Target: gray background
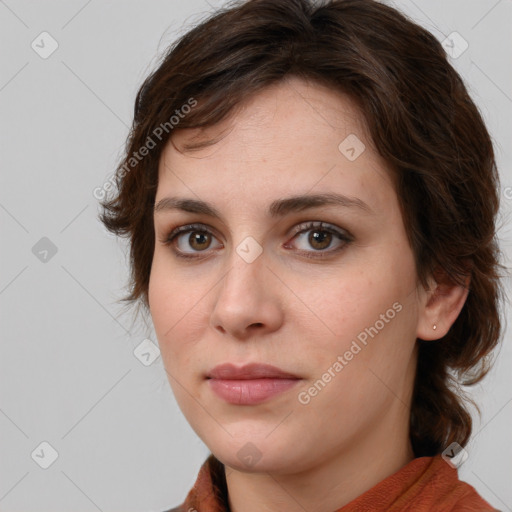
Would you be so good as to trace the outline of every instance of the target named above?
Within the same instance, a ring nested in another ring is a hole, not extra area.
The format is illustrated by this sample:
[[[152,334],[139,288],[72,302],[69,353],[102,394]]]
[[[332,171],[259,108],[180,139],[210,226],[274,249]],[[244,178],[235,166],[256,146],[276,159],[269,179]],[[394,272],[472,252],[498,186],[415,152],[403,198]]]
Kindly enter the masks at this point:
[[[185,421],[172,395],[160,357],[147,367],[133,352],[146,337],[157,343],[151,327],[140,320],[135,324],[116,301],[124,294],[127,274],[126,244],[107,234],[97,219],[98,203],[92,192],[111,175],[119,158],[131,119],[136,90],[167,45],[223,2],[160,0],[147,1],[95,0],[40,1],[0,0],[0,165],[1,171],[0,204],[1,246],[0,301],[1,313],[0,394],[0,511],[161,511],[184,500],[208,451]],[[452,61],[466,81],[494,136],[502,180],[502,246],[509,260],[512,253],[512,231],[509,224],[512,205],[511,143],[512,124],[512,0],[401,0],[394,3],[442,40],[455,30],[469,43],[469,49]],[[482,404],[483,418],[476,421],[468,459],[459,470],[460,477],[475,486],[489,502],[502,510],[512,510],[512,428],[512,355],[509,330],[491,375],[470,393]],[[34,40],[47,51],[51,40],[40,43],[40,33],[47,30],[60,46],[45,60],[30,46]],[[49,442],[59,456],[46,470],[40,466],[51,461],[51,450],[40,443]],[[49,247],[46,236],[57,250],[54,255]]]

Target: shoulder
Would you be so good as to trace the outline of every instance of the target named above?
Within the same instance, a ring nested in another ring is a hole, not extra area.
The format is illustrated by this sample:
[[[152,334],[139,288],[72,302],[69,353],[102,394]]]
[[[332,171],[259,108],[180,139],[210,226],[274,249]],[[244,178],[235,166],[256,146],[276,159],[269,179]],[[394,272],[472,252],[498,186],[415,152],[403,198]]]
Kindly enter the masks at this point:
[[[439,454],[433,460],[433,465],[436,475],[430,482],[432,484],[430,491],[435,490],[436,498],[433,502],[440,507],[439,510],[446,510],[446,512],[500,512],[493,507],[479,494],[475,488],[465,481],[460,480],[457,469],[444,461]]]
[[[458,485],[453,491],[453,495],[457,496],[457,498],[449,512],[500,512],[499,510],[493,507],[470,485],[465,482],[459,480]]]

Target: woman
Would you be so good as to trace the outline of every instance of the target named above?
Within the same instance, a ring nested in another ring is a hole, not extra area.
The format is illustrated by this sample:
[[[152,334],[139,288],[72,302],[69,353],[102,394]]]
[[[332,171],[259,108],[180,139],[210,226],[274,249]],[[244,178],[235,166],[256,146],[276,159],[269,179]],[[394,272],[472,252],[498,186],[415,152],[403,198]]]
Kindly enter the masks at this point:
[[[500,340],[499,301],[499,255],[495,234],[498,179],[490,137],[476,107],[436,38],[392,8],[372,0],[332,0],[316,5],[308,0],[250,0],[217,13],[182,37],[140,89],[136,101],[134,123],[124,159],[117,171],[117,195],[103,203],[102,220],[108,229],[131,239],[132,289],[127,299],[150,310],[170,384],[187,421],[212,452],[179,510],[251,512],[264,510],[309,511],[494,511],[473,487],[458,479],[456,467],[467,455],[463,448],[471,435],[471,417],[453,383],[476,383],[487,373],[489,356]]]

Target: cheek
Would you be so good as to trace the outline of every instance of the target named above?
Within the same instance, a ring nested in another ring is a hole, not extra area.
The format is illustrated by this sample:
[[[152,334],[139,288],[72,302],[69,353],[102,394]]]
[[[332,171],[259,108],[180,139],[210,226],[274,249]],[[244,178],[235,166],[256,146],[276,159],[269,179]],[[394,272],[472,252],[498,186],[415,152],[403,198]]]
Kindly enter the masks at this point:
[[[200,343],[204,336],[207,319],[201,309],[203,305],[201,298],[207,290],[202,293],[195,286],[193,293],[190,286],[190,280],[185,283],[173,276],[159,274],[157,265],[155,269],[154,280],[152,275],[149,292],[152,318],[158,340],[161,356],[167,379],[173,394],[180,409],[193,427],[207,421],[197,406],[201,401],[201,393],[199,371],[208,367],[209,354]]]
[[[315,298],[322,311],[321,317],[327,328],[312,314],[299,329],[308,335],[301,351],[303,359],[308,361],[309,378],[302,391],[300,404],[307,403],[321,414],[330,418],[335,423],[349,430],[356,425],[361,424],[386,407],[390,407],[396,396],[388,390],[393,389],[400,397],[405,393],[404,383],[409,377],[409,369],[414,346],[414,305],[408,298],[407,288],[389,275],[362,278],[360,275],[352,274],[345,279],[342,287],[334,287],[321,298]],[[347,416],[346,411],[357,412],[357,417]],[[318,332],[327,332],[323,337]]]
[[[374,272],[366,262],[364,270],[351,267],[347,267],[346,271],[340,272],[337,276],[327,280],[322,288],[312,292],[309,284],[305,283],[304,296],[304,302],[316,315],[310,315],[310,328],[314,328],[316,323],[318,328],[322,327],[326,335],[333,335],[341,339],[346,339],[357,334],[361,330],[375,323],[383,313],[392,307],[393,303],[402,297],[402,291],[380,269]]]
[[[200,307],[200,300],[201,296],[199,287],[190,285],[191,281],[183,277],[180,273],[175,271],[169,265],[165,257],[156,253],[154,258],[149,282],[148,295],[151,315],[161,350],[165,359],[175,361],[179,358],[181,351],[176,349],[184,343],[177,343],[176,340],[189,340],[191,325],[190,320],[196,309]]]
[[[318,340],[311,352],[312,361],[325,366],[328,358],[333,359],[333,355],[343,355],[348,351],[347,358],[366,364],[378,359],[384,364],[399,353],[407,354],[402,349],[411,345],[414,340],[414,324],[417,314],[415,307],[415,272],[412,254],[400,255],[391,251],[387,253],[373,250],[379,257],[374,259],[361,258],[361,265],[347,265],[346,269],[326,281],[323,286],[313,289],[304,282],[304,302],[315,314],[311,313],[303,319],[304,323],[302,327]]]

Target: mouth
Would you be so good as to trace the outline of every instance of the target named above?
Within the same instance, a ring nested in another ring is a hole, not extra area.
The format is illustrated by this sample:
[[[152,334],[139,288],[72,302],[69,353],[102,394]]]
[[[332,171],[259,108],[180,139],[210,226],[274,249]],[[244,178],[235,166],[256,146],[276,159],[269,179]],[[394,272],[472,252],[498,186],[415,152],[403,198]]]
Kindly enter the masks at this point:
[[[297,385],[302,379],[298,376],[271,365],[254,363],[238,367],[228,362],[212,369],[206,376],[210,387],[215,394],[228,403],[238,405],[253,405],[267,401]]]

